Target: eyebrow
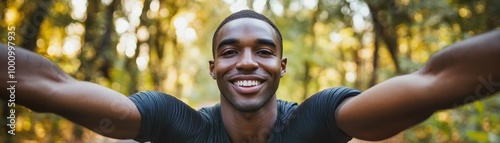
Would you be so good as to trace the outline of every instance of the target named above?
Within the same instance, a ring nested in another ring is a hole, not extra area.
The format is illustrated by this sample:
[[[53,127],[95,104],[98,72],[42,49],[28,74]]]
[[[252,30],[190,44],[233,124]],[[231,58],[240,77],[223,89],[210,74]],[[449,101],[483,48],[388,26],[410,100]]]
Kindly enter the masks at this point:
[[[269,45],[275,48],[276,48],[276,45],[274,41],[270,39],[257,39],[257,43],[256,41],[257,44]]]
[[[229,45],[233,44],[238,43],[238,40],[234,38],[230,38],[228,39],[224,39],[221,41],[219,43],[217,47],[218,49],[225,45]]]
[[[221,41],[219,43],[217,47],[218,49],[225,45],[229,45],[238,43],[238,40],[235,38],[227,38],[229,39],[224,39]],[[274,41],[270,39],[260,39],[262,38],[256,40],[257,45],[258,44],[269,45],[275,48],[276,48],[276,45]]]

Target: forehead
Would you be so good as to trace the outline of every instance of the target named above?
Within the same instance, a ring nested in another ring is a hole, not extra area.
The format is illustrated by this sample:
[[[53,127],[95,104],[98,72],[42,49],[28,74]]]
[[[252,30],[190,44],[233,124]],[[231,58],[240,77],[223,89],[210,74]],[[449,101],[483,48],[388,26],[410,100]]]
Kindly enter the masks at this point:
[[[278,40],[277,35],[275,31],[271,25],[261,20],[256,19],[252,18],[241,18],[229,22],[227,23],[222,27],[217,35],[216,42],[217,43],[222,40],[228,38],[232,38],[239,39],[249,37],[256,37],[260,38],[271,39],[275,41],[275,43],[278,43]]]

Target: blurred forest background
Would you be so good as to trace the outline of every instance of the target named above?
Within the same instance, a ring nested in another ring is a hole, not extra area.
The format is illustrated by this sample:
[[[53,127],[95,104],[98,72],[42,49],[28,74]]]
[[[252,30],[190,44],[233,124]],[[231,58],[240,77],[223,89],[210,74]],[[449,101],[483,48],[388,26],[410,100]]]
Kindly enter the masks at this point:
[[[288,70],[277,93],[278,98],[291,101],[300,102],[321,89],[338,86],[347,86],[364,90],[379,82],[395,76],[412,72],[420,67],[437,51],[453,43],[500,27],[500,0],[322,0],[196,0],[192,1],[176,0],[1,0],[0,7],[4,12],[0,15],[0,37],[2,44],[7,42],[7,28],[13,26],[16,30],[16,45],[41,54],[56,63],[66,72],[77,79],[94,82],[128,95],[145,90],[157,90],[171,94],[195,108],[213,105],[219,101],[219,92],[215,82],[209,75],[208,60],[212,59],[211,44],[213,33],[220,22],[231,13],[244,9],[252,9],[267,16],[275,22],[283,34],[284,41],[284,56],[288,58]],[[424,122],[384,142],[500,142],[500,98],[499,96],[450,110],[440,111]],[[6,120],[8,108],[4,101],[0,101],[1,123],[0,142],[112,142],[117,141],[96,134],[54,114],[37,113],[16,105],[17,121],[16,136],[7,135]]]

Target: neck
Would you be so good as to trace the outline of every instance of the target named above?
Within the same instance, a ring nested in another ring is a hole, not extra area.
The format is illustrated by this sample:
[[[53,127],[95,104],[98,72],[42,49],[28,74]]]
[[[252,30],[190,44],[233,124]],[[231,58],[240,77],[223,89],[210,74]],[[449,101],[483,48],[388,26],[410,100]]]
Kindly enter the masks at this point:
[[[253,112],[243,112],[239,111],[235,108],[228,102],[221,101],[221,109],[222,119],[226,130],[232,142],[262,143],[266,141],[273,127],[277,117],[277,103],[274,95],[270,100],[265,103],[263,107],[257,111]]]

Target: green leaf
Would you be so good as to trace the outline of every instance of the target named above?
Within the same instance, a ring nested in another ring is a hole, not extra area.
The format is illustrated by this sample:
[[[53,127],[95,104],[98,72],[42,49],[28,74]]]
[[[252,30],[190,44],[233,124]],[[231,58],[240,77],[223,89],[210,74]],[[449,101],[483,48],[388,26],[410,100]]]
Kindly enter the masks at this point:
[[[474,140],[482,142],[488,142],[488,134],[486,132],[472,131],[467,131],[466,133],[467,137],[468,137]]]
[[[484,115],[485,110],[484,103],[482,102],[474,102],[474,105],[476,109],[479,113],[479,115],[482,115],[480,116]]]

